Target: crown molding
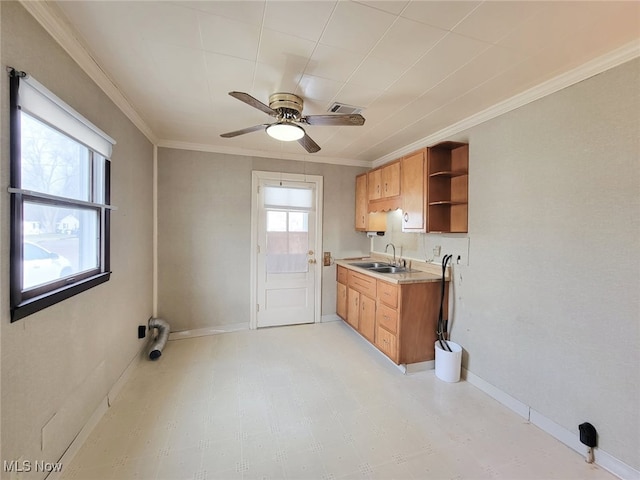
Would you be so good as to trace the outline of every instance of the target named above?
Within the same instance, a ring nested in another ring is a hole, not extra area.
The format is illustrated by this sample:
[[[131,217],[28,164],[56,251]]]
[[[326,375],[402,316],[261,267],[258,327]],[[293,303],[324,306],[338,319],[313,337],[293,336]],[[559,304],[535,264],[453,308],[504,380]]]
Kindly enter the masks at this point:
[[[273,152],[235,147],[228,147],[215,145],[166,140],[159,140],[156,145],[160,148],[167,148],[215,153],[244,156],[268,158],[284,160],[300,161],[318,163],[371,168],[371,162],[346,158],[319,156],[315,154],[300,154],[280,152]]]
[[[379,166],[422,148],[431,146],[445,140],[450,140],[452,136],[525,105],[575,84],[634,59],[640,56],[640,40],[635,40],[613,51],[592,60],[574,69],[564,73],[475,114],[402,148],[376,159],[372,163],[373,167]]]
[[[68,24],[63,19],[51,3],[44,1],[37,1],[19,0],[21,4],[71,57],[80,67],[133,123],[145,136],[152,143],[156,143],[157,139],[152,130],[137,112],[128,100],[108,76],[74,33]]]

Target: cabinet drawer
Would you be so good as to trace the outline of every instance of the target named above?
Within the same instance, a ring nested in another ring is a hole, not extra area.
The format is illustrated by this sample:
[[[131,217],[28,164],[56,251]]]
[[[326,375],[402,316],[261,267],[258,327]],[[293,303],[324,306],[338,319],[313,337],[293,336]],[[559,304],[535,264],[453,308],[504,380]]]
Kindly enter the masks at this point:
[[[337,283],[341,283],[346,285],[348,281],[348,271],[345,267],[339,266],[337,266]]]
[[[390,333],[383,328],[377,326],[376,335],[376,346],[384,353],[391,358],[394,362],[397,361],[397,343],[396,336]]]
[[[376,313],[376,321],[378,326],[382,326],[387,330],[392,333],[397,333],[398,315],[397,310],[391,308],[383,304],[379,304]]]
[[[358,273],[348,269],[348,284],[349,288],[351,288],[372,298],[376,298],[376,279]]]
[[[389,306],[393,308],[397,308],[398,304],[398,286],[381,281],[378,280],[377,285],[378,298],[384,303]]]

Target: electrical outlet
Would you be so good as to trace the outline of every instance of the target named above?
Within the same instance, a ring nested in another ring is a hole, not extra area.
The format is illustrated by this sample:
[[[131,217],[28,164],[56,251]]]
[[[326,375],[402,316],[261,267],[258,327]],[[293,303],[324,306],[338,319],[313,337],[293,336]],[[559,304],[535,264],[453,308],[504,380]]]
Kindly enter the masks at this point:
[[[433,254],[434,258],[436,257],[440,257],[441,255],[441,247],[442,246],[438,245],[433,248]]]
[[[331,262],[331,253],[329,252],[324,252],[323,259],[323,265],[326,266],[330,266]]]
[[[451,254],[452,256],[449,264],[453,266],[460,265],[469,266],[469,259],[470,245],[469,238],[465,237],[447,237],[443,242],[443,254]]]

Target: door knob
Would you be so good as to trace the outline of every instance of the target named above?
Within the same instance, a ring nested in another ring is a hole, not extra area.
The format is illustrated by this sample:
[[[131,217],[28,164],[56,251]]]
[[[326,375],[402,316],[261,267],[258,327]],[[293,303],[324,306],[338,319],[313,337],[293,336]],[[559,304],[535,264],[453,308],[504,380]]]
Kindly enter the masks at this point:
[[[313,250],[309,250],[308,253],[308,255],[314,255],[314,251]]]

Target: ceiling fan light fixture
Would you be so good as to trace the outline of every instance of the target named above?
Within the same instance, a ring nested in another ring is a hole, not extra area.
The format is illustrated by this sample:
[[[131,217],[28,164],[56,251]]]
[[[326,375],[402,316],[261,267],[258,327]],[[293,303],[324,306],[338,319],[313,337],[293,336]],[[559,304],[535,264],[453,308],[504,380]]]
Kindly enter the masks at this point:
[[[272,124],[266,127],[266,131],[269,136],[277,140],[284,141],[295,141],[301,139],[306,134],[303,128],[292,123],[284,122],[277,122],[279,123]]]

